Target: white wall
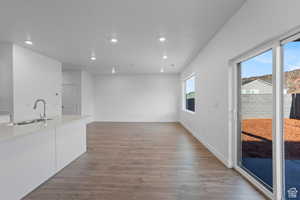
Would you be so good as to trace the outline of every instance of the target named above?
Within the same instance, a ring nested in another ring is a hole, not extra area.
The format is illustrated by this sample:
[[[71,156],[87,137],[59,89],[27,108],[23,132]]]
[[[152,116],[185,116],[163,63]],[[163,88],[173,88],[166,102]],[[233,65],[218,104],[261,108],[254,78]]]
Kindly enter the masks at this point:
[[[14,112],[14,121],[20,121],[30,119],[37,118],[42,111],[43,113],[43,105],[38,105],[38,108],[35,112],[33,109],[33,105],[35,100],[41,98],[46,100],[47,104],[47,113],[48,117],[61,115],[61,99],[62,71],[61,63],[55,60],[50,58],[34,52],[28,49],[15,45],[13,45],[13,80]]]
[[[81,76],[81,114],[83,115],[87,115],[91,116],[90,122],[94,120],[95,110],[95,83],[94,76],[91,74],[85,71],[82,71]]]
[[[286,0],[287,1],[277,0],[248,0],[243,6],[223,27],[185,70],[181,74],[182,79],[194,71],[196,74],[196,114],[192,114],[180,111],[180,121],[203,143],[220,159],[230,167],[229,142],[228,122],[229,118],[228,101],[228,69],[228,61],[238,55],[269,39],[300,25],[299,19],[300,17],[300,1]]]
[[[0,115],[7,115],[12,112],[12,100],[13,102],[12,95],[12,66],[12,44],[10,43],[0,43]]]
[[[105,75],[96,77],[96,103],[95,107],[96,113],[96,121],[115,121],[138,122],[155,122],[178,121],[178,111],[179,89],[179,75]]]

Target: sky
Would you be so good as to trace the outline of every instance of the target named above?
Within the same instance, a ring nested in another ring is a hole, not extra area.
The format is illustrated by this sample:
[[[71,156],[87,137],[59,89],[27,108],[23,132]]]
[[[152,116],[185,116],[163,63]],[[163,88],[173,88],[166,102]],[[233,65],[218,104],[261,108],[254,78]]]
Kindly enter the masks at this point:
[[[272,50],[269,50],[264,53],[250,59],[241,63],[241,70],[242,76],[243,78],[255,76],[260,76],[270,74],[272,74]],[[284,71],[289,71],[297,69],[300,69],[300,42],[290,42],[286,44],[285,44],[283,48],[284,50]]]
[[[186,80],[186,94],[191,93],[189,92],[194,92],[195,90],[195,77],[194,76],[190,78],[191,79]]]

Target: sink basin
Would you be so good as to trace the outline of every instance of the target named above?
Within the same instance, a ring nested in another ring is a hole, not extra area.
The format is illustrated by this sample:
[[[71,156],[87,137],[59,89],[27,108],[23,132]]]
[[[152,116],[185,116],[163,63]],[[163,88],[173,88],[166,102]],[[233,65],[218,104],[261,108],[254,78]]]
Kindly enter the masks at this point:
[[[24,121],[16,123],[14,124],[18,126],[19,125],[24,125],[31,124],[36,122],[36,120],[26,120],[28,121]]]
[[[44,122],[46,120],[42,119],[36,119],[32,120],[28,120],[16,123],[14,123],[15,126],[26,125],[40,122]],[[47,120],[51,120],[53,119],[47,118]]]

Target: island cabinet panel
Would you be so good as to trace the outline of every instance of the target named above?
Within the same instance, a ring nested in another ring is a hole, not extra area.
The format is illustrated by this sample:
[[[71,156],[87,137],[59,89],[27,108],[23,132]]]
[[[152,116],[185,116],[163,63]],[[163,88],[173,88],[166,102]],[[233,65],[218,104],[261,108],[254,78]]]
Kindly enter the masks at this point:
[[[86,122],[83,120],[79,120],[81,121],[76,121],[60,126],[56,128],[56,171],[59,171],[77,158],[86,151]]]
[[[11,200],[16,200],[20,199],[33,190],[56,173],[55,162],[55,132],[54,128],[49,130],[45,130],[21,137],[16,138],[2,143],[0,145],[0,199]]]

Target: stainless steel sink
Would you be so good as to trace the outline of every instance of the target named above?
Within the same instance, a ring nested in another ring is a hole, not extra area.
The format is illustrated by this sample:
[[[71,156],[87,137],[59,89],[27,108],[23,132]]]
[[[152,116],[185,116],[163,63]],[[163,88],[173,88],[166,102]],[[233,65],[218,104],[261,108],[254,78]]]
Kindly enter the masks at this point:
[[[14,123],[15,126],[18,126],[31,124],[40,122],[44,122],[46,120],[42,119],[35,119],[33,120],[28,120],[20,122]],[[53,120],[49,118],[48,118],[47,120]]]
[[[42,115],[41,113],[41,118],[37,119],[29,120],[24,121],[15,123],[10,123],[10,125],[15,126],[27,125],[30,124],[42,122],[46,122],[48,120],[52,120],[46,117],[46,101],[43,99],[37,99],[34,104],[33,110],[34,109],[36,109],[39,102],[42,102],[44,106],[44,111]]]

